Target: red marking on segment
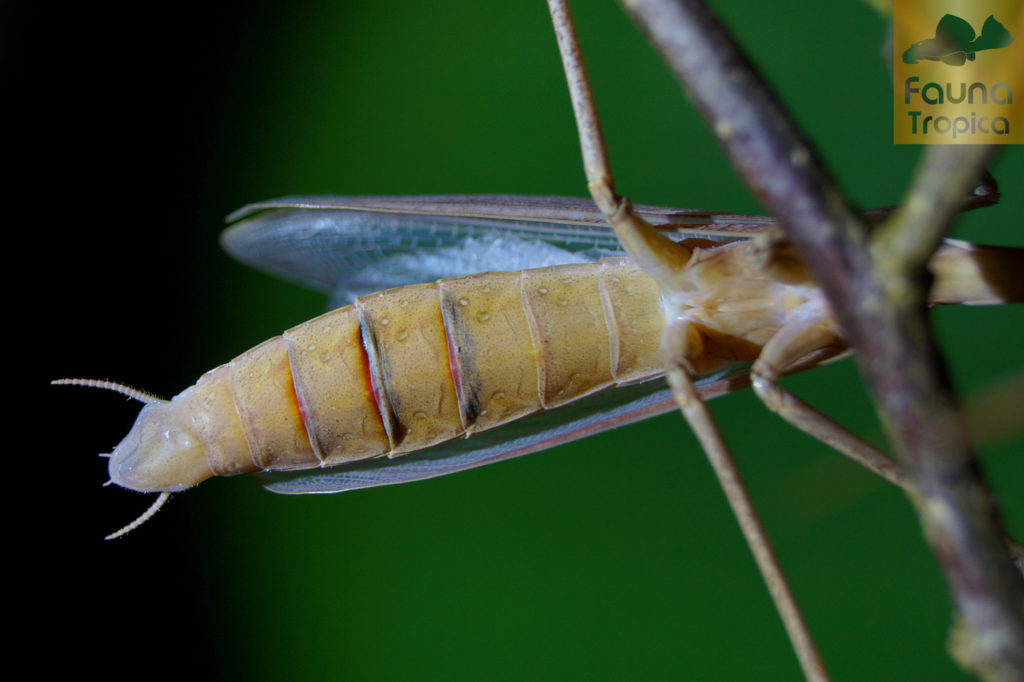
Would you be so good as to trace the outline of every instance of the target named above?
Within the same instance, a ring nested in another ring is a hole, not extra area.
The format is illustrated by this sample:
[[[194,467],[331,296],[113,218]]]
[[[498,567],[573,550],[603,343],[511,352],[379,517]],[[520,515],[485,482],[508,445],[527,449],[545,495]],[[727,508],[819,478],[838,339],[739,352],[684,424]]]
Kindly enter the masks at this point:
[[[296,383],[295,374],[292,367],[291,343],[282,337],[283,341],[286,345],[286,355],[287,363],[285,367],[288,372],[288,379],[286,389],[286,398],[292,407],[293,413],[301,425],[312,452],[320,463],[324,461],[319,445],[313,437],[308,420],[308,414],[305,408],[305,402]]]
[[[469,392],[469,388],[465,384],[462,376],[460,359],[462,351],[453,333],[456,329],[460,329],[464,326],[458,322],[460,315],[451,298],[450,292],[446,292],[443,283],[438,283],[439,308],[438,306],[439,322],[444,333],[447,355],[448,374],[454,390],[461,428],[460,433],[465,433],[472,427],[476,420],[477,415],[475,411],[471,413]]]
[[[360,352],[361,368],[364,383],[363,388],[364,393],[368,391],[376,411],[379,422],[382,426],[388,440],[389,450],[393,450],[398,439],[394,433],[394,423],[391,413],[391,406],[384,386],[380,385],[378,381],[378,375],[382,370],[374,361],[381,362],[380,351],[373,336],[372,327],[366,319],[364,310],[359,307],[359,299],[356,304],[358,327],[355,337],[355,342]]]
[[[463,405],[462,384],[457,356],[458,350],[446,324],[444,325],[442,318],[442,326],[445,332],[445,338],[447,349],[448,365],[449,373],[453,381],[454,386],[459,404]]]
[[[362,341],[361,334],[357,333],[355,339],[360,354],[361,374],[363,384],[361,388],[364,394],[370,396],[374,405],[378,407],[378,416],[383,426],[383,419],[380,413],[381,395],[378,388],[371,369],[371,363],[366,349]]]

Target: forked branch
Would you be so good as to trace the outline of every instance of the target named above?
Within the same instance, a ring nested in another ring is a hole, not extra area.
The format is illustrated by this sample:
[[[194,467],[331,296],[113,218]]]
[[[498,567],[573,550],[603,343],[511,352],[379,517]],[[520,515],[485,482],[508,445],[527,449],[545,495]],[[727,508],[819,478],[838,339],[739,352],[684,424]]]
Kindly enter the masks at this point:
[[[983,480],[962,417],[924,315],[928,281],[924,265],[970,189],[980,176],[992,151],[983,147],[941,147],[928,150],[902,210],[872,233],[854,212],[838,186],[767,87],[705,5],[698,0],[625,0],[626,7],[677,75],[737,169],[759,200],[776,216],[825,293],[843,327],[847,342],[856,349],[862,373],[895,449],[913,474],[919,495],[913,497],[928,541],[942,568],[959,618],[952,651],[962,665],[992,680],[1024,680],[1024,582],[1009,560],[995,506]]]

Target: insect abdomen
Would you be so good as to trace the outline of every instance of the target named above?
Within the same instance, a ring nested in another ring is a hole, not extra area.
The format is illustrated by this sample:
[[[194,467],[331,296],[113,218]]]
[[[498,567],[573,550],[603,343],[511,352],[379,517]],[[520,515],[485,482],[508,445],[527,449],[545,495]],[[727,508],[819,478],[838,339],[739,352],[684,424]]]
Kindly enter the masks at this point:
[[[213,475],[329,466],[382,455],[396,456],[504,424],[540,410],[556,407],[614,385],[630,383],[659,374],[658,345],[664,324],[656,284],[624,259],[609,259],[600,263],[558,266],[520,272],[488,273],[393,289],[357,299],[354,305],[338,309],[295,327],[211,371],[174,400],[188,401],[195,435],[203,445]]]

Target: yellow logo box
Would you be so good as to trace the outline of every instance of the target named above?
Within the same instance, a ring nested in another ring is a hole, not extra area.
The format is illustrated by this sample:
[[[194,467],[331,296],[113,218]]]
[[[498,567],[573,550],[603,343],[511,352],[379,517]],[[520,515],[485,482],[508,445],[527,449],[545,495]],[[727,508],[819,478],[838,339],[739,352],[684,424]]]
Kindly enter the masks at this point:
[[[1017,102],[1018,96],[1024,96],[1024,0],[894,0],[893,66],[894,142],[899,144],[1024,144],[1024,109]]]

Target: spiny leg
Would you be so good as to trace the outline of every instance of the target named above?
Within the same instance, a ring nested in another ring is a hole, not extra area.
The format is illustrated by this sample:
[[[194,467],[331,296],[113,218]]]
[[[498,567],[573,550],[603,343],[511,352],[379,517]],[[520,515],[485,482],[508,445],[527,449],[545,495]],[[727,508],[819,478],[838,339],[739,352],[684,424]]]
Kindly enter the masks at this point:
[[[569,88],[578,129],[589,191],[630,257],[669,294],[680,290],[679,276],[691,255],[690,249],[669,239],[655,230],[633,212],[630,202],[616,194],[593,100],[572,22],[564,0],[549,0],[549,5]],[[668,328],[662,344],[669,383],[682,412],[699,439],[720,482],[776,604],[805,675],[810,680],[828,680],[816,649],[727,448],[708,410],[696,393],[686,351],[689,325],[677,322]]]

